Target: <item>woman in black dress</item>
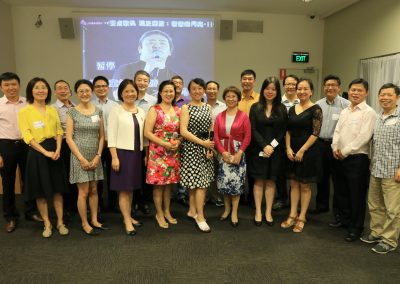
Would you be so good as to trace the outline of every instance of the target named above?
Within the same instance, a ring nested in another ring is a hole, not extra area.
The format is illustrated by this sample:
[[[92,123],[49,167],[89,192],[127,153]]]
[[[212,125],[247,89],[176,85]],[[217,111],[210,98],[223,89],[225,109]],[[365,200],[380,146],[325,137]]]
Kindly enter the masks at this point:
[[[252,140],[249,151],[250,155],[249,160],[249,175],[255,179],[254,187],[253,191],[256,209],[254,222],[256,226],[260,226],[262,222],[262,218],[261,205],[264,192],[266,201],[265,220],[269,226],[273,226],[272,209],[272,204],[274,199],[275,189],[275,178],[283,173],[283,162],[285,158],[284,149],[284,137],[286,129],[287,119],[287,114],[285,106],[281,102],[281,94],[279,80],[274,77],[270,77],[264,80],[261,89],[259,102],[252,106],[250,112],[250,117],[252,132]]]
[[[318,150],[315,144],[321,128],[322,122],[322,112],[321,108],[313,103],[310,99],[313,93],[313,85],[311,80],[307,79],[300,79],[296,87],[297,93],[300,103],[290,108],[288,115],[288,128],[286,134],[286,150],[289,161],[288,166],[288,177],[290,178],[291,192],[291,208],[289,216],[281,225],[282,228],[288,228],[294,225],[293,232],[299,233],[303,230],[306,220],[306,215],[311,197],[311,184],[316,182],[318,174]],[[300,200],[300,213],[297,217],[298,206]]]

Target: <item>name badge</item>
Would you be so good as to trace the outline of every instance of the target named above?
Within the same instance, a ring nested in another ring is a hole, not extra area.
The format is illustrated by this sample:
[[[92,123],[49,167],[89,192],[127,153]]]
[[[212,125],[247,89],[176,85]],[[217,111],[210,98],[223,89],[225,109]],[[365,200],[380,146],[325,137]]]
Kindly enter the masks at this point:
[[[44,122],[42,121],[35,121],[34,120],[33,125],[35,129],[39,129],[44,128]]]
[[[332,119],[333,121],[337,121],[339,118],[340,114],[334,114],[336,113],[332,114]]]
[[[100,119],[99,115],[95,115],[91,116],[91,120],[94,124],[95,123],[100,121]]]

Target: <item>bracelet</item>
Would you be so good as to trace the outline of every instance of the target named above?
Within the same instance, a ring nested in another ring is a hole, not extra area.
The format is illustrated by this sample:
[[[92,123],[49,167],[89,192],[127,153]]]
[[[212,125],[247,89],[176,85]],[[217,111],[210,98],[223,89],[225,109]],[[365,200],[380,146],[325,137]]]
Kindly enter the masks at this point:
[[[101,154],[100,153],[96,153],[97,156],[101,157]]]

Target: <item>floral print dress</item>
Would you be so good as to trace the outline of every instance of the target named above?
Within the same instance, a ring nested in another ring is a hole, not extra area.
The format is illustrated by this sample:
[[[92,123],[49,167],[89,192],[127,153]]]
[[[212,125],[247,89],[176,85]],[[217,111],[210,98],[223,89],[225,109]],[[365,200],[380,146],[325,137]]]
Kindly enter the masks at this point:
[[[149,151],[149,155],[146,178],[146,183],[156,185],[164,185],[179,183],[180,154],[179,151],[170,151],[150,141]],[[174,106],[175,115],[171,117],[165,114],[161,106],[158,104],[154,106],[157,114],[153,132],[157,137],[163,139],[163,141],[170,141],[172,144],[179,135],[180,113],[179,107]]]

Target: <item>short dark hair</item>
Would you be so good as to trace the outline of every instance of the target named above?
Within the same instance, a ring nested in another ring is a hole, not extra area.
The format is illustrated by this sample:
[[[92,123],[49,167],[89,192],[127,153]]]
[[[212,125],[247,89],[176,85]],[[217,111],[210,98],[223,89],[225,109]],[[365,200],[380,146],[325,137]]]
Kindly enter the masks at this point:
[[[12,72],[5,72],[0,75],[0,86],[3,80],[4,81],[17,80],[18,84],[20,84],[20,79],[18,75]]]
[[[208,85],[208,84],[212,83],[216,84],[218,89],[220,88],[220,86],[218,82],[211,80],[207,82],[206,85],[206,89]]]
[[[101,80],[106,82],[107,86],[109,85],[109,82],[108,78],[105,77],[100,75],[101,76],[96,76],[93,80],[93,87],[96,83],[96,82]]]
[[[264,95],[264,90],[271,84],[273,84],[276,90],[276,96],[273,101],[272,104],[272,109],[271,113],[275,113],[276,109],[281,105],[282,98],[280,86],[279,79],[273,76],[269,77],[267,77],[263,82],[261,88],[259,100],[259,105],[261,106],[263,111],[265,110],[267,106],[267,102]]]
[[[327,75],[324,79],[323,82],[324,86],[328,80],[335,80],[339,86],[341,85],[341,81],[339,77],[335,75],[329,74],[331,75]]]
[[[398,96],[400,95],[400,88],[396,85],[392,83],[387,83],[383,85],[382,85],[380,89],[379,90],[378,94],[380,94],[382,90],[386,89],[390,89],[393,88],[397,97]]]
[[[48,92],[47,96],[45,100],[45,104],[49,104],[51,100],[51,88],[49,84],[44,78],[36,77],[35,77],[28,82],[26,89],[26,99],[29,104],[31,104],[34,102],[33,91],[34,86],[39,82],[43,82],[46,86],[48,90]]]
[[[142,44],[145,38],[149,36],[158,34],[159,35],[163,36],[167,39],[169,43],[171,55],[174,49],[174,46],[172,40],[172,39],[169,35],[162,31],[158,30],[151,30],[146,32],[140,37],[139,42],[139,46],[142,47]]]
[[[135,81],[137,77],[137,76],[142,75],[144,75],[150,79],[150,75],[147,71],[143,70],[138,70],[134,75],[133,81]]]
[[[256,74],[254,70],[250,69],[245,69],[247,70],[242,71],[240,78],[241,78],[246,75],[251,75],[255,78],[253,79],[256,79]]]
[[[286,83],[286,79],[288,78],[292,78],[296,80],[296,84],[299,80],[299,79],[296,75],[292,74],[288,74],[290,75],[286,75],[283,80],[282,83],[284,86]]]
[[[77,81],[76,82],[74,86],[74,90],[76,94],[77,92],[77,91],[80,85],[85,84],[89,86],[92,91],[93,91],[93,86],[92,82],[86,79],[81,79]]]
[[[178,79],[182,81],[183,82],[184,81],[182,77],[178,75],[173,75],[175,76],[171,77],[171,80]]]
[[[164,87],[169,85],[173,86],[174,92],[174,98],[172,102],[172,105],[175,105],[175,101],[176,89],[175,85],[172,80],[166,80],[162,82],[161,82],[158,88],[157,103],[158,104],[160,104],[162,101],[161,92],[163,91]]]
[[[222,95],[224,102],[226,98],[226,97],[229,92],[231,92],[235,94],[239,102],[241,99],[241,93],[240,89],[235,86],[230,86],[226,88],[225,88],[223,92],[223,95]]]
[[[117,94],[118,92],[118,99],[123,102],[123,99],[122,94],[125,89],[128,85],[132,85],[135,90],[136,90],[138,96],[139,92],[139,90],[136,84],[133,80],[129,79],[125,79],[119,84]]]
[[[206,89],[206,85],[204,80],[200,78],[195,78],[193,79],[189,82],[188,87],[189,92],[190,92],[190,88],[193,82],[194,83],[200,85],[202,88],[203,86],[204,91]]]
[[[67,84],[67,85],[69,88],[70,90],[70,86],[68,82],[62,79],[58,80],[54,83],[54,89],[56,89],[56,86],[57,84],[62,82],[63,83]]]
[[[365,79],[361,78],[357,78],[350,82],[349,87],[348,85],[349,90],[352,86],[352,85],[357,84],[362,84],[366,91],[368,92],[369,88],[369,84],[368,83]]]
[[[308,78],[300,78],[297,83],[296,86],[296,90],[298,87],[299,83],[303,82],[304,81],[308,83],[312,92],[314,91],[314,88],[312,80]]]

